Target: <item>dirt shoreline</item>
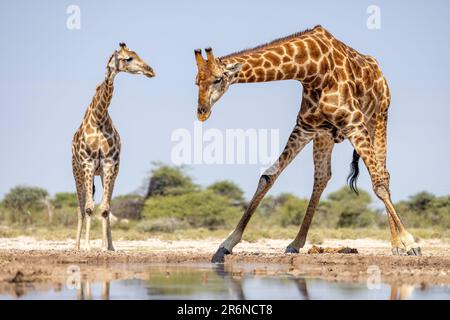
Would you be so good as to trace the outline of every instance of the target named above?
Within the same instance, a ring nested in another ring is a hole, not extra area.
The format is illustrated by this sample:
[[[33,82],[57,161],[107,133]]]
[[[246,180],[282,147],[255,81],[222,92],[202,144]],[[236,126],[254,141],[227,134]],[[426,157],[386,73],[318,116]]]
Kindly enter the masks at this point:
[[[321,246],[328,247],[346,246],[358,249],[359,254],[308,254],[309,244],[298,254],[284,254],[283,252],[288,240],[263,240],[251,243],[243,242],[236,247],[233,254],[226,257],[224,271],[231,275],[247,273],[258,276],[275,276],[281,274],[287,274],[297,277],[309,277],[341,282],[366,282],[371,273],[379,272],[382,282],[390,284],[443,285],[450,286],[450,244],[437,240],[423,240],[421,244],[423,256],[419,257],[401,256],[391,256],[389,243],[385,241],[369,239],[357,240],[326,240]],[[119,279],[129,277],[146,277],[141,272],[129,267],[124,268],[122,264],[161,264],[200,263],[208,265],[212,255],[220,243],[221,239],[192,240],[180,240],[172,241],[153,239],[142,241],[115,241],[116,252],[107,252],[96,249],[90,251],[82,250],[78,252],[73,250],[74,240],[60,241],[43,241],[25,237],[0,239],[0,289],[19,283],[38,283],[42,282],[63,283],[67,277],[69,268],[74,265],[82,268],[84,277],[94,281]],[[92,243],[93,248],[99,248],[101,243],[97,240]]]

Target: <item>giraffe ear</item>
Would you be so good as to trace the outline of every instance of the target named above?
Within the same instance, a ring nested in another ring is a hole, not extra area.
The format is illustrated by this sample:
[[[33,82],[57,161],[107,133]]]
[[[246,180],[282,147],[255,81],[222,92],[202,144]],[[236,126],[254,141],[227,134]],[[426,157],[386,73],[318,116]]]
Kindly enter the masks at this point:
[[[241,63],[235,62],[237,63],[231,63],[226,65],[225,68],[225,73],[230,76],[232,76],[241,70],[243,65]]]

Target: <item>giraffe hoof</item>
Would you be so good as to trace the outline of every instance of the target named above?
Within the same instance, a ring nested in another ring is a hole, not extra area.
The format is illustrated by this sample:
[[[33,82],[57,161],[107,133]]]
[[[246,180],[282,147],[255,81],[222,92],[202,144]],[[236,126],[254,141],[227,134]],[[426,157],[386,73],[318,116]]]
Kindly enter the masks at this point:
[[[298,254],[299,252],[299,250],[291,246],[288,246],[285,251],[285,254]]]
[[[232,253],[227,249],[223,247],[219,247],[219,248],[214,255],[211,260],[212,263],[224,263],[225,254],[226,255],[228,255]]]
[[[392,254],[395,255],[400,255],[398,256],[406,255],[406,250],[402,248],[397,247],[393,247],[395,248],[392,248]]]
[[[407,251],[407,255],[414,256],[420,256],[422,255],[421,250],[421,248],[419,247],[415,248],[411,248],[411,249]]]

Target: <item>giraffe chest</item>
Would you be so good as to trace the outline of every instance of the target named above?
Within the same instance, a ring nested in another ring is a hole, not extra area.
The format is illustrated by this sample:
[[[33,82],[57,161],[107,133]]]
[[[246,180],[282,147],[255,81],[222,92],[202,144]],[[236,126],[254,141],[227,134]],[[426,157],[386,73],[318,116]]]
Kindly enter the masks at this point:
[[[113,130],[106,131],[99,128],[89,128],[92,130],[84,130],[79,134],[78,145],[78,151],[77,153],[80,157],[82,161],[99,160],[109,159],[116,163],[119,159],[121,145],[119,133],[112,127]]]

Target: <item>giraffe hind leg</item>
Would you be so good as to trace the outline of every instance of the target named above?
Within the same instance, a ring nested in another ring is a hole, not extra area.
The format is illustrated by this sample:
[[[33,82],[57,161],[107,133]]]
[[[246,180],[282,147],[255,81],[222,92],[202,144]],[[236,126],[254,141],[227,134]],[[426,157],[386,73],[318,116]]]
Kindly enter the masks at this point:
[[[102,164],[103,171],[102,173],[103,195],[102,202],[100,206],[102,223],[102,242],[104,250],[114,251],[112,240],[111,228],[110,217],[110,204],[112,196],[115,180],[117,176],[119,167],[118,164],[110,164],[106,162]]]
[[[83,225],[85,217],[85,192],[84,190],[82,178],[79,176],[79,172],[74,168],[74,174],[76,185],[77,196],[78,204],[77,212],[78,218],[75,249],[80,251],[80,242]]]
[[[349,134],[349,138],[353,146],[364,162],[369,172],[372,181],[373,189],[378,198],[384,202],[387,213],[392,220],[390,223],[392,236],[391,240],[395,252],[398,245],[397,234],[403,247],[405,248],[408,255],[420,255],[421,253],[420,249],[414,240],[413,236],[407,231],[402,222],[394,207],[390,196],[389,183],[389,174],[382,164],[382,160],[380,158],[380,151],[378,151],[378,157],[375,151],[380,148],[373,145],[381,143],[376,139],[377,134],[375,130],[375,136],[372,140],[366,125],[362,123],[362,125],[354,127]]]

